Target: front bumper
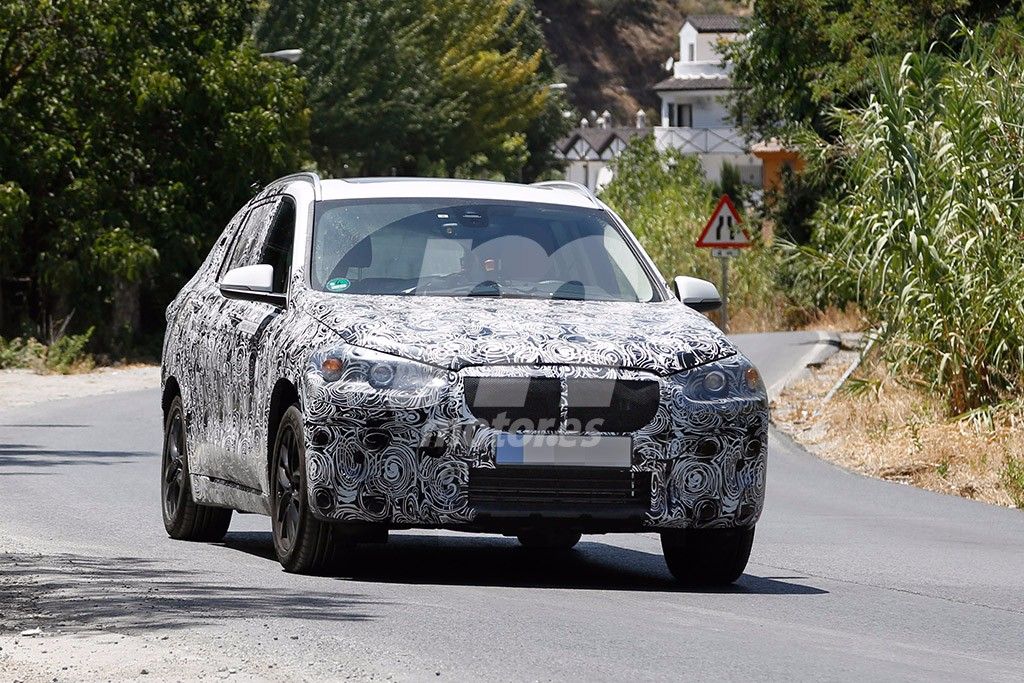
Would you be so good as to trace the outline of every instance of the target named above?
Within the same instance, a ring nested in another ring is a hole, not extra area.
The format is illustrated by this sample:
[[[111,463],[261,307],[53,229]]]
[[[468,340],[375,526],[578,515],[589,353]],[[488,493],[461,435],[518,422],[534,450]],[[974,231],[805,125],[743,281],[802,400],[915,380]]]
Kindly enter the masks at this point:
[[[315,514],[322,519],[413,526],[475,527],[494,526],[524,518],[578,521],[580,527],[595,531],[633,526],[644,529],[752,526],[763,508],[767,454],[768,407],[764,393],[746,390],[740,381],[747,362],[739,355],[715,362],[715,366],[736,379],[735,389],[714,400],[696,400],[686,389],[688,371],[659,379],[658,409],[647,424],[632,432],[631,467],[617,472],[603,468],[532,468],[496,464],[497,429],[479,424],[464,399],[466,378],[481,375],[614,378],[628,380],[654,377],[637,371],[573,366],[521,366],[469,369],[449,373],[449,387],[439,401],[426,407],[366,406],[338,408],[330,393],[338,390],[309,377],[306,388],[306,438],[309,497]]]

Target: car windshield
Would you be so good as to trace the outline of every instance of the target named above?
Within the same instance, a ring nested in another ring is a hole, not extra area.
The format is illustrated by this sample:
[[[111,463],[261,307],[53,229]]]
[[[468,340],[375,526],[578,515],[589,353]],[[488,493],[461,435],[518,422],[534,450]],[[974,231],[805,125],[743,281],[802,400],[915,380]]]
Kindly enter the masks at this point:
[[[648,302],[661,297],[636,253],[605,211],[544,204],[434,198],[428,199],[344,200],[317,204],[311,262],[311,282],[315,289],[342,294],[415,295]]]

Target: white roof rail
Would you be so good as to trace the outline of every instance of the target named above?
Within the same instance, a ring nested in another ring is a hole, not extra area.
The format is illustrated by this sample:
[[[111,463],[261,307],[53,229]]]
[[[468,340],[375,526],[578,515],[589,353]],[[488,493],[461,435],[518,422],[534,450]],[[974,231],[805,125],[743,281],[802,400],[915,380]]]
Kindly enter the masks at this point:
[[[562,181],[556,180],[554,181],[544,181],[531,184],[533,187],[557,189],[572,191],[585,196],[591,200],[596,206],[600,206],[599,200],[587,187],[581,184],[569,181]]]
[[[316,172],[310,171],[304,171],[288,175],[277,179],[267,185],[267,187],[292,181],[298,181],[303,180],[312,184],[314,191],[314,195],[317,200],[322,199],[321,184],[321,178]]]

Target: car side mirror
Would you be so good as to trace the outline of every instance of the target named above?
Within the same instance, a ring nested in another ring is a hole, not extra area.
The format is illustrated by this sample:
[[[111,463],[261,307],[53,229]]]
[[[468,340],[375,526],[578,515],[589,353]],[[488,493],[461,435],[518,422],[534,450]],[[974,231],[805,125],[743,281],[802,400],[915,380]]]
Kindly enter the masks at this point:
[[[264,263],[236,268],[228,271],[221,280],[219,287],[222,294],[228,298],[263,301],[277,305],[284,305],[286,295],[273,292],[274,278],[274,267]]]
[[[695,310],[702,313],[718,309],[722,304],[721,297],[715,285],[708,281],[686,276],[679,276],[674,279],[673,284],[676,295],[682,303]]]

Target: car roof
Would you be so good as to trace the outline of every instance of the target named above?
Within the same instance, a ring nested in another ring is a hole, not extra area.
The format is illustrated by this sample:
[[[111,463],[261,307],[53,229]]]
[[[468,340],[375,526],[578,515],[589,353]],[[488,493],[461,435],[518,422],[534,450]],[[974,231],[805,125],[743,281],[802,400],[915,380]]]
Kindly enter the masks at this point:
[[[344,180],[326,179],[320,182],[321,200],[408,198],[442,198],[508,201],[549,204],[585,208],[596,208],[601,205],[582,187],[574,188],[568,184],[536,185],[473,180],[409,178],[357,178]]]

